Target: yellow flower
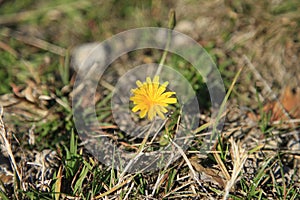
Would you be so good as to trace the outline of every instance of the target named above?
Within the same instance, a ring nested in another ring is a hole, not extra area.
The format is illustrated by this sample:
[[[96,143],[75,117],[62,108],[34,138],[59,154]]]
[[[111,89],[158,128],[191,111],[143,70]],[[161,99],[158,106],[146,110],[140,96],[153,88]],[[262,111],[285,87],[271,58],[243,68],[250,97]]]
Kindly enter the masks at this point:
[[[130,98],[130,99],[135,105],[132,109],[133,112],[136,112],[140,110],[139,117],[144,118],[148,112],[148,119],[151,120],[158,114],[163,120],[166,117],[162,114],[168,112],[166,108],[169,104],[173,104],[177,102],[177,98],[172,98],[170,97],[176,93],[174,92],[165,92],[168,82],[164,82],[161,86],[159,83],[159,76],[155,76],[152,83],[150,76],[146,78],[146,82],[142,83],[140,80],[136,81],[136,85],[139,87],[130,91],[134,94]]]

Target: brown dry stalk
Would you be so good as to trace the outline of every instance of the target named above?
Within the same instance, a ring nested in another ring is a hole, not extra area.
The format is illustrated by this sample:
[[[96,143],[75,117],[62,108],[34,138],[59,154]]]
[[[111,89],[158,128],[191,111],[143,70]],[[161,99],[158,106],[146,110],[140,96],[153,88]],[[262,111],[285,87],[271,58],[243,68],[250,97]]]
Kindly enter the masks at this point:
[[[6,132],[5,126],[3,121],[2,118],[3,112],[3,108],[4,107],[0,106],[0,128],[1,142],[4,147],[4,149],[3,149],[8,155],[10,159],[10,163],[12,167],[12,168],[17,175],[20,182],[22,182],[22,177],[21,172],[18,167],[15,160],[11,147],[11,143],[10,142],[7,138],[8,135],[9,137],[10,132]],[[25,190],[25,188],[22,189]]]
[[[129,183],[130,183],[134,176],[129,177],[127,180],[126,180],[121,183],[118,184],[112,188],[108,191],[102,194],[100,194],[94,197],[93,199],[99,199],[108,195],[114,192],[125,185]]]
[[[240,143],[236,143],[232,137],[228,140],[231,144],[231,149],[233,165],[233,170],[231,174],[231,178],[227,181],[224,193],[223,200],[226,200],[228,197],[230,191],[234,186],[236,182],[241,171],[242,170],[246,160],[247,160],[248,156],[247,152],[238,144]]]
[[[188,166],[193,176],[192,178],[194,179],[199,186],[203,189],[210,199],[213,199],[206,189],[203,187],[198,177],[198,175],[194,169],[190,161],[186,155],[183,150],[180,146],[170,139],[171,143],[176,147],[183,158]]]

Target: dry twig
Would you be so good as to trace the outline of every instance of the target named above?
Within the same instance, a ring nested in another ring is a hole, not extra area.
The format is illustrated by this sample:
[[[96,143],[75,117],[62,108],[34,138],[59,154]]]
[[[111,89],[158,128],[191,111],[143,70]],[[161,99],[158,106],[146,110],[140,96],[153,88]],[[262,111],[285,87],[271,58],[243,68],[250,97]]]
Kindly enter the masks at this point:
[[[22,176],[21,172],[18,167],[15,160],[12,150],[10,141],[9,141],[8,137],[10,133],[6,131],[4,123],[2,119],[3,112],[3,108],[4,107],[0,106],[0,128],[1,142],[4,147],[2,150],[6,151],[10,159],[10,161],[12,168],[17,175],[20,182],[22,183]],[[24,188],[23,188],[24,190],[26,189]]]

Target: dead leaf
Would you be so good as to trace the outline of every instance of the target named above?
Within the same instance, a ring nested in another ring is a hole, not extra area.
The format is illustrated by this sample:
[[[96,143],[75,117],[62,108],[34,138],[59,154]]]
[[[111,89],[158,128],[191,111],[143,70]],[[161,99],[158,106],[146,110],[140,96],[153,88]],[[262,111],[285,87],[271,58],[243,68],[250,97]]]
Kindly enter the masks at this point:
[[[44,108],[48,105],[48,101],[52,99],[52,97],[45,95],[44,96],[44,91],[50,91],[47,85],[43,84],[38,84],[35,82],[31,80],[27,80],[25,86],[20,86],[13,83],[10,84],[12,88],[14,95],[22,100],[25,100],[29,102],[37,105],[42,108]]]
[[[270,122],[279,121],[284,121],[292,119],[296,119],[300,118],[300,87],[292,88],[288,86],[283,89],[283,91],[278,100],[276,100],[269,102],[264,105],[263,110],[266,113],[271,113]],[[261,116],[253,113],[248,113],[248,117],[254,121],[256,121],[260,120]]]
[[[29,86],[25,88],[24,92],[24,96],[26,99],[27,100],[30,102],[34,103],[36,100],[34,96],[33,95],[33,91],[32,87]]]
[[[0,96],[0,105],[4,106],[5,113],[4,113],[7,120],[16,117],[22,121],[38,121],[44,119],[46,116],[48,120],[49,119],[55,117],[50,111],[49,109],[40,107],[39,105],[34,104],[30,102],[24,98],[19,98],[17,97],[13,94],[7,94]]]
[[[226,180],[225,180],[219,175],[217,174],[220,173],[214,170],[215,169],[207,168],[203,167],[198,161],[198,158],[196,157],[192,157],[190,160],[190,161],[192,165],[195,169],[197,172],[201,174],[201,179],[212,183],[220,186],[224,188],[225,186]]]
[[[288,86],[283,91],[279,99],[279,101],[274,101],[269,103],[264,106],[264,111],[267,112],[271,112],[272,114],[270,120],[271,122],[276,121],[284,121],[286,120],[300,118],[300,103],[299,105],[300,99],[300,88],[292,88]]]

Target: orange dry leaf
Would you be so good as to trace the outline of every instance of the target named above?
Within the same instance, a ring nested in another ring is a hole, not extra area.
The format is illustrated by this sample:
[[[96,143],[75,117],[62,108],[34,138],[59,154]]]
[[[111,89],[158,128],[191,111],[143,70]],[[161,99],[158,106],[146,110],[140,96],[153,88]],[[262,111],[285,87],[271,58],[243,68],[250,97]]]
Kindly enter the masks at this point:
[[[276,121],[282,121],[292,119],[300,118],[300,88],[294,88],[286,87],[281,95],[279,99],[279,101],[275,101],[268,103],[264,106],[264,111],[267,112],[272,112],[270,120],[271,122]]]

